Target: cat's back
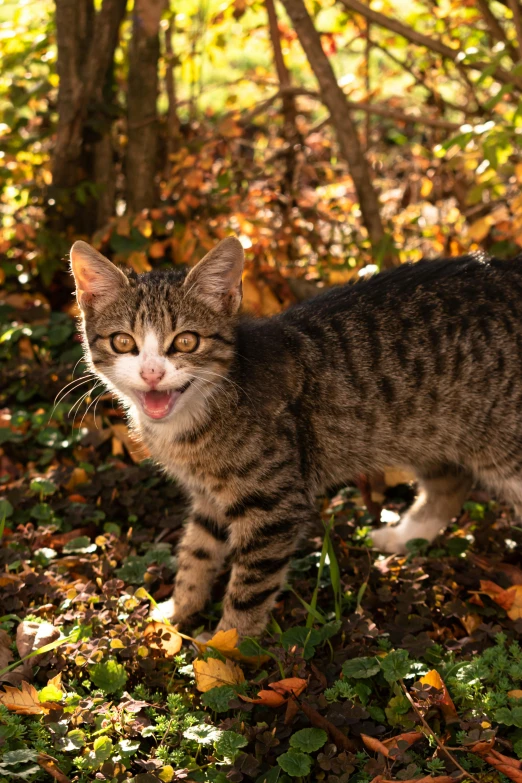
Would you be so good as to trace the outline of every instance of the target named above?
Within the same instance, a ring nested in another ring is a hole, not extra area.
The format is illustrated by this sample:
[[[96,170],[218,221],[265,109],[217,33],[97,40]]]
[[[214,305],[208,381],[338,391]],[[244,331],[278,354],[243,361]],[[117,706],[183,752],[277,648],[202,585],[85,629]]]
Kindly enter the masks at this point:
[[[462,257],[424,260],[379,273],[371,278],[337,287],[290,309],[277,317],[286,325],[305,326],[310,320],[319,323],[345,316],[364,319],[384,317],[399,320],[406,312],[423,311],[422,323],[429,319],[430,314],[457,318],[464,313],[489,305],[492,309],[504,303],[522,299],[522,255],[507,261],[486,258],[476,254]]]

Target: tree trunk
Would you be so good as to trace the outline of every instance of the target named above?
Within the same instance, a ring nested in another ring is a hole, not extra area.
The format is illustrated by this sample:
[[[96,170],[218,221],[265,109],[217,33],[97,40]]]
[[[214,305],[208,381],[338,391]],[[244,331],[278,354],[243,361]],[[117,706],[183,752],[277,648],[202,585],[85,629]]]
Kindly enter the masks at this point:
[[[383,266],[393,266],[393,260],[386,245],[386,237],[381,220],[379,201],[371,180],[370,170],[365,159],[357,132],[344,94],[338,83],[329,61],[322,47],[320,37],[305,7],[303,0],[282,0],[319,84],[322,100],[329,110],[341,151],[348,164],[357,194],[364,223],[367,229],[372,247],[377,257],[382,257]]]
[[[73,225],[77,233],[90,233],[104,223],[113,212],[114,183],[111,140],[110,136],[113,114],[111,107],[113,101],[112,70],[114,54],[119,38],[119,28],[125,13],[127,0],[104,0],[100,9],[96,14],[93,0],[56,0],[56,16],[59,84],[58,105],[58,124],[52,163],[53,184],[49,194],[53,196],[48,218],[58,227],[65,220]],[[93,190],[83,189],[81,197],[70,191],[84,183],[93,184],[99,196],[98,202]]]
[[[180,128],[180,122],[177,110],[177,101],[175,72],[176,58],[173,48],[172,39],[175,32],[175,15],[173,14],[165,31],[165,59],[166,63],[165,84],[168,103],[167,124],[167,150],[166,177],[170,172],[172,163],[169,157],[174,154],[179,146]]]
[[[265,4],[267,12],[269,25],[269,30],[273,51],[276,69],[280,86],[282,90],[291,88],[291,80],[290,73],[285,63],[282,51],[280,34],[274,0],[265,0]],[[283,93],[282,104],[283,102],[283,112],[285,120],[285,135],[289,138],[296,134],[296,114],[295,97],[288,93]]]
[[[157,167],[158,141],[157,99],[158,93],[158,67],[160,51],[159,34],[159,23],[164,5],[163,0],[136,0],[133,21],[133,30],[129,56],[128,96],[127,100],[128,114],[128,140],[126,166],[127,182],[127,206],[130,211],[137,212],[155,205],[157,197],[155,177]]]

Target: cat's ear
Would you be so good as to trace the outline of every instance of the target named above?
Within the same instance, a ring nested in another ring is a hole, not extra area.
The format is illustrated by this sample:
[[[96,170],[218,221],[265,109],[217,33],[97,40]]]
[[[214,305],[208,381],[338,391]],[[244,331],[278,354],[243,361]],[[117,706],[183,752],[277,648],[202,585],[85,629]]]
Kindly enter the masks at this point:
[[[95,309],[100,306],[105,306],[119,296],[129,284],[128,279],[114,264],[84,241],[78,241],[73,244],[70,252],[71,268],[75,279],[77,299],[80,306],[83,310],[90,308]]]
[[[236,313],[239,309],[242,297],[242,274],[244,262],[244,254],[242,245],[236,237],[229,237],[223,240],[200,261],[196,266],[191,269],[184,282],[184,287],[206,302],[211,308],[231,315]]]

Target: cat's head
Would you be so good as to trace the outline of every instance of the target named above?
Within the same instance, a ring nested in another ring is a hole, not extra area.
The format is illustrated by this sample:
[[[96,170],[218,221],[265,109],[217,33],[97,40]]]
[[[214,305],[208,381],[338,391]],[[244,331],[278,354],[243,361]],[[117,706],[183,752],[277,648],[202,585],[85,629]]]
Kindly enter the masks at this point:
[[[86,355],[90,366],[129,409],[131,415],[147,426],[156,426],[168,421],[190,427],[202,414],[211,398],[221,386],[234,357],[235,324],[241,301],[241,280],[244,258],[242,246],[237,239],[230,237],[223,241],[186,274],[178,269],[127,275],[85,242],[77,241],[71,249],[71,263],[76,285],[77,300],[81,309]]]

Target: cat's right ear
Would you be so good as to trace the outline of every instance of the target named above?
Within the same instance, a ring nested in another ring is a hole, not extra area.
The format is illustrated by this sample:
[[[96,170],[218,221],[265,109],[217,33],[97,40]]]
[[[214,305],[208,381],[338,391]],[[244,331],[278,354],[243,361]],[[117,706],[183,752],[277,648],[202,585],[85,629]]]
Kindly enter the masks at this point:
[[[100,306],[105,306],[120,295],[129,284],[128,279],[114,264],[84,241],[78,241],[73,244],[70,252],[71,268],[75,279],[77,300],[83,311],[89,308],[95,309]]]

